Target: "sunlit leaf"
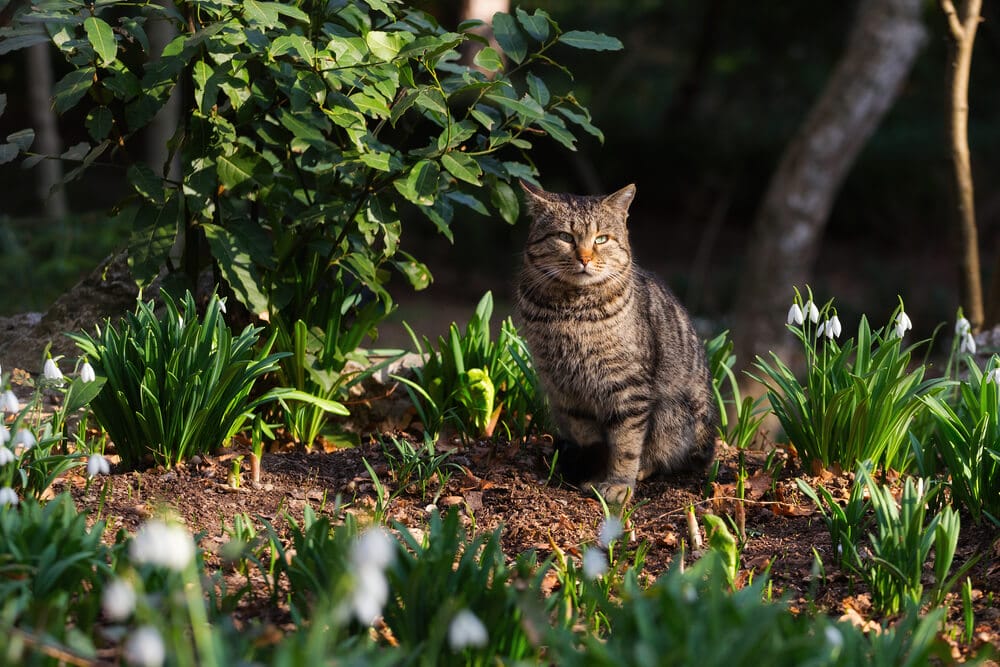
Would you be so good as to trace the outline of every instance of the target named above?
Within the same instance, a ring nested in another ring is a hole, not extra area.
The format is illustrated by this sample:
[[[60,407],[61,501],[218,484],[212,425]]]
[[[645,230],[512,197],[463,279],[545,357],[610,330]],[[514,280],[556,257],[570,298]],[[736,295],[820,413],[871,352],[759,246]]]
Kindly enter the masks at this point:
[[[503,69],[503,62],[499,54],[491,47],[485,47],[476,53],[474,60],[474,64],[490,72],[498,71]]]
[[[76,105],[92,86],[97,72],[94,67],[84,67],[79,69],[71,71],[58,82],[53,87],[54,108],[57,113],[63,113]]]
[[[95,51],[101,58],[105,65],[109,64],[115,60],[117,55],[117,44],[111,26],[101,19],[95,16],[90,16],[84,20],[84,26],[88,39]]]
[[[441,163],[449,173],[458,179],[474,185],[480,185],[479,177],[482,171],[475,159],[464,153],[454,151],[441,155]]]

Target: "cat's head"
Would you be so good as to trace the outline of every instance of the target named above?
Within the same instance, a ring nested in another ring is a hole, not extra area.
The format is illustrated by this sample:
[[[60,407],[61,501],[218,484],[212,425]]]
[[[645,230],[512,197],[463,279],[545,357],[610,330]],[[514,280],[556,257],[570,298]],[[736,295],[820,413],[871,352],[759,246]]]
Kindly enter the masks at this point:
[[[604,196],[581,196],[548,192],[522,180],[526,206],[531,219],[524,260],[541,274],[555,280],[574,285],[589,285],[601,283],[622,275],[632,262],[626,224],[629,207],[636,193],[636,186],[631,184],[612,194]]]

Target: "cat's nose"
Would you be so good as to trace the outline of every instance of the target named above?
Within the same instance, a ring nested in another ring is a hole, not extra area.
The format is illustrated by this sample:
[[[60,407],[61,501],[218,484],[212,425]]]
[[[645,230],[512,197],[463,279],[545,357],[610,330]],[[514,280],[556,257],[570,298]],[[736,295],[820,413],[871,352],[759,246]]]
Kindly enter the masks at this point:
[[[579,262],[585,267],[591,262],[592,258],[592,252],[585,250],[580,250],[577,254]]]

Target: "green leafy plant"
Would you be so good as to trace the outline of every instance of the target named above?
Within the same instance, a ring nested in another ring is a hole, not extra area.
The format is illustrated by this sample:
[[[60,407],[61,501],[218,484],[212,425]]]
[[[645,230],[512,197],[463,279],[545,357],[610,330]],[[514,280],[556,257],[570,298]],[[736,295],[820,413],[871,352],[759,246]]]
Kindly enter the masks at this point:
[[[767,415],[767,410],[761,406],[762,398],[756,399],[750,396],[742,397],[739,382],[733,369],[736,361],[736,356],[733,352],[734,344],[727,330],[705,342],[706,354],[711,374],[713,391],[720,416],[719,434],[725,442],[739,449],[746,449],[757,435],[761,424]],[[732,405],[732,419],[729,411]]]
[[[1000,369],[1000,358],[993,356],[982,371],[971,358],[967,358],[968,377],[958,383],[956,396],[953,403],[946,400],[947,396],[925,396],[924,400],[936,422],[936,428],[926,449],[941,457],[949,475],[949,490],[954,503],[968,510],[974,521],[980,522],[985,516],[1000,526],[1000,407]]]
[[[386,623],[403,647],[420,647],[424,664],[457,665],[492,663],[499,655],[508,662],[537,657],[541,648],[537,642],[548,626],[540,591],[540,582],[545,570],[539,571],[532,554],[523,554],[509,567],[500,546],[499,532],[469,538],[460,524],[458,513],[453,510],[443,519],[436,513],[431,515],[426,538],[418,539],[404,527],[397,526],[406,547],[388,571],[392,595],[384,613]],[[458,648],[448,631],[462,611],[474,614],[487,632],[485,641]]]
[[[454,465],[447,462],[450,452],[436,453],[433,440],[428,439],[418,446],[406,439],[393,436],[389,436],[381,440],[383,452],[394,479],[398,493],[412,486],[418,489],[421,500],[426,500],[431,483],[436,483],[437,490],[430,502],[435,503],[451,477]]]
[[[869,513],[872,504],[864,497],[864,486],[856,481],[862,468],[860,465],[847,502],[843,507],[824,486],[819,486],[815,490],[802,479],[795,480],[799,489],[813,501],[820,513],[830,533],[832,551],[836,556],[840,567],[851,571],[856,570],[860,565],[859,547],[871,524]]]
[[[65,615],[52,618],[53,610],[62,609],[77,622],[89,627],[97,617],[100,607],[92,594],[109,571],[109,550],[101,541],[105,523],[100,521],[88,528],[86,516],[78,513],[69,494],[63,493],[44,504],[28,496],[17,508],[0,505],[0,595],[7,620],[64,638],[73,633]]]
[[[189,292],[179,304],[165,292],[160,292],[166,311],[161,318],[155,314],[153,301],[139,303],[135,312],[124,317],[117,327],[108,322],[93,335],[82,333],[69,335],[90,359],[106,384],[90,404],[96,419],[112,438],[125,467],[136,468],[151,458],[154,463],[171,466],[191,456],[215,450],[242,428],[258,405],[279,398],[310,401],[342,415],[347,412],[341,405],[286,388],[273,390],[254,399],[249,395],[257,379],[276,368],[280,354],[268,354],[269,342],[257,351],[258,329],[249,326],[235,339],[222,317],[219,298],[210,298],[203,318],[198,317],[194,299]]]
[[[493,309],[492,293],[487,292],[480,301],[463,334],[455,323],[450,326],[448,337],[439,337],[436,351],[432,351],[430,342],[425,338],[422,346],[411,330],[412,341],[423,360],[422,366],[414,368],[415,380],[397,377],[404,384],[429,436],[435,439],[446,421],[464,435],[471,437],[490,437],[499,425],[509,437],[527,435],[530,425],[545,421],[547,413],[536,372],[532,366],[526,346],[509,317],[502,323],[498,339],[492,340],[490,322]]]
[[[927,503],[940,487],[925,489],[923,479],[915,484],[911,478],[906,479],[898,506],[890,488],[876,483],[864,467],[859,469],[857,484],[864,484],[870,496],[877,532],[869,533],[870,555],[862,553],[858,570],[871,592],[873,607],[889,615],[898,612],[907,605],[920,605],[923,597],[923,569],[933,546],[935,551],[934,571],[937,578],[935,596],[940,600],[958,578],[947,579],[959,536],[960,524],[957,515],[949,506],[926,522]],[[958,575],[963,574],[969,563]]]
[[[241,0],[219,3],[184,1],[164,5],[109,1],[84,7],[76,3],[14,6],[4,36],[9,50],[51,41],[66,60],[69,70],[53,87],[54,111],[85,119],[79,133],[87,137],[63,158],[74,163],[65,181],[77,180],[91,166],[125,162],[129,195],[116,206],[118,224],[130,227],[129,260],[134,277],[145,286],[166,267],[166,283],[175,294],[192,287],[208,263],[249,312],[282,319],[290,338],[300,318],[310,329],[328,324],[321,307],[310,316],[309,303],[344,285],[353,297],[380,302],[383,315],[391,302],[385,285],[393,272],[403,276],[418,290],[432,279],[426,267],[401,247],[402,226],[423,215],[449,240],[456,217],[495,213],[512,225],[520,205],[510,181],[537,174],[527,154],[542,136],[574,150],[577,132],[603,137],[573,93],[552,91],[539,74],[566,72],[552,57],[557,46],[596,51],[622,49],[618,39],[586,31],[563,31],[544,10],[495,15],[493,34],[503,54],[486,45],[469,65],[459,61],[459,48],[472,41],[483,42],[477,20],[447,31],[424,11],[396,2],[279,3]],[[177,176],[130,159],[150,122],[179,88],[190,92],[180,97],[179,126],[166,147],[182,168]],[[151,21],[167,23],[178,35],[161,49],[152,47],[146,29]],[[19,134],[3,147],[3,157],[25,153],[31,137]],[[59,156],[28,154],[27,164]],[[303,438],[315,430],[305,415]]]
[[[640,586],[635,570],[628,571],[619,595],[602,600],[599,607],[613,631],[605,637],[589,633],[581,639],[582,649],[561,655],[560,665],[609,665],[690,664],[713,666],[780,664],[852,665],[857,664],[928,664],[929,656],[947,657],[947,645],[935,635],[943,615],[939,609],[923,618],[915,614],[904,619],[898,627],[871,634],[870,638],[851,625],[791,612],[785,603],[763,602],[768,577],[762,577],[736,592],[728,592],[725,557],[711,549],[687,569],[674,566],[647,588]]]
[[[925,366],[911,366],[911,355],[915,346],[903,347],[902,338],[909,323],[901,302],[884,331],[872,331],[865,316],[861,318],[856,339],[848,339],[842,346],[836,342],[841,326],[831,301],[819,309],[813,304],[811,291],[805,300],[797,290],[787,328],[801,341],[806,365],[804,382],[800,382],[791,368],[773,352],[770,362],[758,356],[755,365],[760,374],[754,377],[766,386],[773,410],[793,446],[807,463],[828,467],[835,464],[850,468],[863,461],[870,461],[877,467],[906,470],[913,458],[908,431],[912,422],[926,408],[921,398],[940,390],[946,381],[940,378],[924,379]]]

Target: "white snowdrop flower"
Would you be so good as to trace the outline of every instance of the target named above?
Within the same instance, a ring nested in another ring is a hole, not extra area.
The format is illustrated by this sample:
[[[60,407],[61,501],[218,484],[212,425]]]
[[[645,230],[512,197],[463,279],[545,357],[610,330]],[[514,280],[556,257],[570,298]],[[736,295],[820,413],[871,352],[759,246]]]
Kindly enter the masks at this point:
[[[16,460],[16,458],[14,454],[11,450],[4,446],[0,444],[0,467],[4,466]]]
[[[964,317],[960,317],[956,322],[955,328],[955,332],[957,336],[963,336],[967,334],[971,333],[971,323]]]
[[[93,454],[88,458],[87,469],[88,477],[92,478],[100,474],[104,474],[106,475],[110,473],[110,464],[106,458],[99,454]]]
[[[912,329],[912,323],[906,312],[901,310],[896,318],[895,325],[895,333],[897,338],[902,338],[908,330]]]
[[[178,328],[183,328],[184,326],[184,319],[182,316],[178,315]]]
[[[804,305],[803,309],[805,314],[809,319],[814,324],[818,322],[819,318],[819,312],[817,307],[812,300],[808,300]]]
[[[975,354],[976,350],[976,342],[971,333],[966,333],[962,335],[959,350],[959,354]]]
[[[590,579],[596,579],[603,575],[607,572],[609,567],[606,554],[603,550],[591,546],[584,551],[582,562],[582,567],[584,575]]]
[[[372,565],[383,569],[394,561],[396,542],[384,528],[372,528],[361,534],[352,546],[351,553],[351,560],[356,566]]]
[[[487,629],[480,619],[469,609],[462,609],[452,618],[448,632],[449,645],[453,651],[459,651],[467,647],[481,647],[486,646],[489,640],[489,635]]]
[[[84,361],[79,373],[80,380],[83,382],[92,382],[96,380],[96,374],[94,369],[88,361]]]
[[[218,306],[219,310],[222,314],[226,314],[227,312],[226,304],[224,299],[219,299],[218,302]]]
[[[833,625],[827,625],[824,630],[824,634],[827,642],[835,652],[839,652],[844,643],[843,635],[837,627]]]
[[[832,331],[832,335],[831,338],[835,338],[839,337],[842,333],[842,326],[838,316],[835,313],[828,321],[828,330]]]
[[[355,577],[355,585],[351,600],[351,605],[357,619],[364,624],[371,625],[381,614],[384,606],[388,599],[388,582],[383,571],[395,558],[396,542],[384,528],[372,528],[359,536],[352,546],[350,555]]]
[[[11,435],[9,429],[4,424],[0,423],[0,445],[4,445],[6,443],[11,440]]]
[[[19,428],[15,434],[12,443],[13,446],[20,446],[25,449],[29,449],[37,444],[37,440],[34,434],[29,430],[25,428]]]
[[[142,626],[134,631],[128,638],[124,645],[124,658],[127,663],[139,667],[159,667],[164,663],[166,655],[166,646],[160,633],[154,626]]]
[[[43,371],[44,378],[51,381],[59,381],[63,380],[63,375],[56,363],[52,358],[47,358],[44,364]]]
[[[8,389],[0,394],[0,411],[8,413],[17,413],[20,409],[20,404],[16,396],[13,391]]]
[[[682,590],[682,594],[684,599],[687,603],[692,604],[697,601],[697,591],[694,586],[688,583],[683,586]]]
[[[790,325],[794,324],[796,325],[800,325],[804,323],[804,316],[800,307],[797,303],[793,303],[787,314],[786,323]]]
[[[178,571],[183,571],[194,558],[195,549],[192,537],[186,529],[179,525],[166,523],[161,520],[151,520],[143,525],[133,539],[130,548],[130,558],[137,563],[150,563]]]
[[[113,579],[105,588],[102,595],[102,608],[105,615],[111,622],[120,622],[128,620],[134,612],[136,604],[136,594],[130,583],[121,579]]]
[[[355,584],[351,599],[351,605],[356,618],[364,625],[372,625],[382,613],[383,608],[388,599],[388,582],[381,568],[371,564],[367,564],[354,568]]]
[[[598,537],[598,543],[603,547],[607,548],[611,542],[619,538],[623,532],[623,524],[620,518],[612,516],[605,519],[601,526]]]
[[[989,371],[984,379],[985,382],[992,382],[993,384],[1000,385],[1000,366]]]
[[[9,505],[14,506],[18,505],[19,501],[18,495],[10,486],[0,488],[0,506]]]
[[[923,497],[924,493],[924,478],[919,478],[916,485],[916,491],[918,499]]]

